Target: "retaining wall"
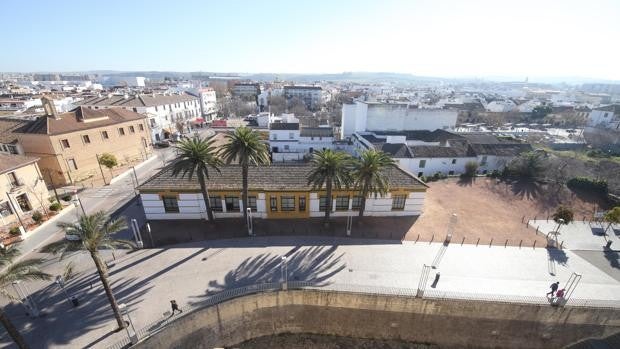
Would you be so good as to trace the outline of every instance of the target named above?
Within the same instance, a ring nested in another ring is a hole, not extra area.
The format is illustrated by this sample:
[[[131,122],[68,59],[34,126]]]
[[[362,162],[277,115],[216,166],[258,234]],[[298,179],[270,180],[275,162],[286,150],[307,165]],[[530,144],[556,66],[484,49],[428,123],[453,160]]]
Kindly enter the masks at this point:
[[[620,311],[613,309],[574,307],[559,307],[506,303],[457,300],[442,300],[317,290],[294,290],[254,294],[238,298],[182,316],[158,333],[137,344],[135,348],[203,348],[228,347],[256,337],[287,332],[325,334],[366,338],[400,339],[413,342],[435,343],[444,348],[470,347],[483,348],[559,348],[587,337],[608,335],[620,330]]]

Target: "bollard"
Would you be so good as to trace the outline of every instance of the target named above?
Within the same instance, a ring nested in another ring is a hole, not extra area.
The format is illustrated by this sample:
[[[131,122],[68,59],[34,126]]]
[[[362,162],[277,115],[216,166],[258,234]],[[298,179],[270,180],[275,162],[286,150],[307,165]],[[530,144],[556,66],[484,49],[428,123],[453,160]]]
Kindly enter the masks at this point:
[[[489,245],[490,248],[492,246],[493,238],[491,238]]]
[[[506,239],[505,245],[505,249],[507,247],[508,239]]]
[[[549,215],[548,214],[546,220],[548,223],[549,219]]]
[[[465,238],[464,236],[462,239],[461,246],[464,244]]]
[[[415,241],[417,243],[420,237],[420,235],[419,233]]]
[[[430,242],[429,243],[429,244],[433,242],[434,240],[434,234],[433,234]]]
[[[480,239],[479,237],[476,243],[476,248],[478,246]]]
[[[565,241],[562,241],[560,245],[560,250],[563,249],[563,242]]]
[[[536,246],[536,242],[537,242],[535,239],[533,246],[533,248],[534,250]]]
[[[526,216],[522,216],[522,223],[524,223],[525,217]]]
[[[519,248],[523,247],[522,246],[522,244],[523,240],[521,240],[519,244]]]
[[[536,234],[538,234],[540,226],[537,226],[536,230]]]

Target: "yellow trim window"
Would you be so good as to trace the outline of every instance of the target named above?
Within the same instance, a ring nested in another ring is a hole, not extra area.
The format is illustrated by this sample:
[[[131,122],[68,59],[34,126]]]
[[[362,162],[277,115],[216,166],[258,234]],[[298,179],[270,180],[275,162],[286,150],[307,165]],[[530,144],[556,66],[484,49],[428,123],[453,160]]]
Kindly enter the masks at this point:
[[[392,198],[392,210],[404,210],[406,199],[406,195],[393,195]]]
[[[168,213],[179,213],[179,210],[178,201],[176,196],[163,196],[162,199],[164,207],[165,212]]]
[[[295,211],[296,207],[295,206],[295,196],[281,196],[280,199],[280,207],[281,211]]]
[[[347,195],[345,196],[337,196],[336,199],[336,210],[339,211],[345,211],[349,209],[349,196]]]
[[[222,201],[220,196],[213,196],[209,198],[211,209],[212,211],[217,212],[222,212],[223,210],[222,205]]]
[[[331,202],[327,202],[329,201],[327,197],[328,196],[320,196],[319,199],[319,209],[321,212],[325,212],[329,206],[330,208],[331,206]]]

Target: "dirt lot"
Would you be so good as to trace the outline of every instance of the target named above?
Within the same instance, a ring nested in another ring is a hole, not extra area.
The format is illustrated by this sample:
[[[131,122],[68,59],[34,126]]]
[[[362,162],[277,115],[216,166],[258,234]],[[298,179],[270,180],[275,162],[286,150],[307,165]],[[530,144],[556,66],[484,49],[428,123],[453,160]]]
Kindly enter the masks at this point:
[[[424,212],[415,223],[406,235],[405,240],[434,241],[443,241],[446,235],[450,214],[456,213],[458,218],[452,242],[461,243],[465,237],[464,243],[473,244],[487,244],[499,245],[504,245],[508,239],[508,245],[519,245],[532,246],[536,240],[536,246],[544,246],[547,240],[522,223],[522,217],[526,221],[535,217],[539,219],[544,218],[553,213],[558,204],[558,200],[550,200],[546,189],[540,186],[520,183],[508,184],[484,177],[468,182],[452,179],[429,183],[429,187],[424,206]],[[584,200],[573,195],[564,193],[559,202],[574,209],[576,220],[582,220],[584,216],[588,218],[592,216],[596,204]]]

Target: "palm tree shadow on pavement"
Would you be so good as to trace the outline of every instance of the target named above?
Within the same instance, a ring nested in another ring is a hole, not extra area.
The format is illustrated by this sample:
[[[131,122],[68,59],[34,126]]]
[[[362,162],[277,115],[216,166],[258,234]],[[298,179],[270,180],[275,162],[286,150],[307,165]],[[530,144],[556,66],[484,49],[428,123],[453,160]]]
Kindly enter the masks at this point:
[[[345,269],[346,265],[341,261],[343,254],[335,255],[337,246],[316,246],[303,249],[297,247],[287,257],[286,265],[288,280],[303,281],[311,282],[317,285],[325,285],[331,277]],[[207,297],[212,294],[228,289],[257,284],[281,281],[281,270],[282,256],[268,253],[245,259],[240,265],[226,274],[223,281],[211,280],[208,284],[208,288],[205,295],[199,297]]]
[[[613,268],[620,269],[620,254],[616,251],[615,251],[610,248],[605,246],[604,249],[603,254],[604,252],[604,256],[609,262],[611,267]]]
[[[566,264],[568,260],[568,256],[567,255],[563,250],[552,247],[547,247],[546,249],[548,254],[549,260],[556,262],[561,265],[566,265]]]
[[[511,187],[513,194],[523,199],[529,199],[527,200],[537,199],[542,193],[542,184],[534,180],[526,179],[520,179],[512,182]]]
[[[472,186],[475,181],[476,181],[476,177],[468,176],[460,176],[456,184],[463,187]]]

